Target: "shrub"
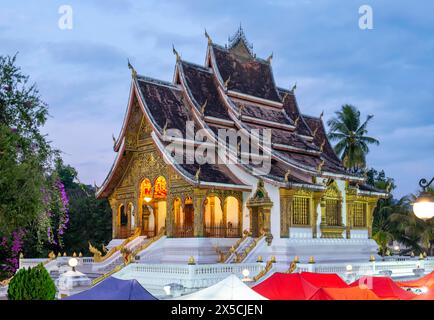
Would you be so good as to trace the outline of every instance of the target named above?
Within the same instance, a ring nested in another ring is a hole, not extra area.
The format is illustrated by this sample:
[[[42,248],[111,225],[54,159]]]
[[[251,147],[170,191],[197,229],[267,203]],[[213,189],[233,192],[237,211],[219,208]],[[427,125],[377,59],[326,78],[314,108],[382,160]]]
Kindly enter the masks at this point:
[[[43,265],[40,264],[35,267],[26,269],[20,269],[10,281],[8,291],[8,299],[13,300],[55,300],[56,289],[55,285],[49,274]]]

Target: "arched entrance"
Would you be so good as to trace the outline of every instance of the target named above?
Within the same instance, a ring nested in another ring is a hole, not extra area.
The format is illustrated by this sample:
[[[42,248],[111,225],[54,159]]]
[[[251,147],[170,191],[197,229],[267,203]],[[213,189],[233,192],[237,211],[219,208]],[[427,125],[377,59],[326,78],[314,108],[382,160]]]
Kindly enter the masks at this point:
[[[153,187],[150,179],[144,178],[140,186],[140,197],[139,202],[141,210],[140,216],[141,234],[150,238],[154,236],[165,227],[167,208],[167,194],[166,179],[162,176],[160,176],[155,179]]]

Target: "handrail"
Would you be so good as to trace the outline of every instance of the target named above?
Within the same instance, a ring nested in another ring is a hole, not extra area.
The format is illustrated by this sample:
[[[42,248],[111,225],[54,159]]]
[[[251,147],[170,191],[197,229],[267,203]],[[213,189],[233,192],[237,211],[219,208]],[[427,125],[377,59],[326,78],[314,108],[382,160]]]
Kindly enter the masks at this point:
[[[118,265],[114,268],[108,272],[97,278],[92,281],[92,286],[93,286],[102,281],[106,279],[106,278],[119,271],[123,268],[131,263],[133,258],[141,251],[145,250],[147,248],[165,235],[165,231],[162,227],[162,229],[158,235],[152,238],[147,242],[136,249],[129,255],[124,263],[120,265]]]
[[[218,255],[219,253],[219,263],[226,263],[229,258],[230,258],[233,253],[234,255],[236,251],[241,244],[242,243],[249,237],[249,233],[244,233],[243,237],[236,241],[236,242],[229,250],[226,254],[221,250],[217,247],[215,249],[217,253]]]
[[[241,263],[247,256],[256,246],[259,242],[261,240],[265,237],[265,234],[262,234],[262,235],[255,239],[253,239],[252,243],[247,247],[241,255],[235,252],[236,259],[235,260],[236,263]]]
[[[89,247],[90,251],[94,254],[94,258],[93,256],[95,262],[103,262],[113,255],[115,253],[123,248],[127,244],[135,239],[140,236],[141,232],[140,228],[136,228],[136,229],[133,235],[126,239],[120,244],[112,248],[103,256],[101,256],[101,252],[95,248],[89,243]]]
[[[272,269],[273,265],[273,259],[269,259],[271,260],[267,261],[265,268],[259,272],[256,276],[253,277],[253,280],[256,282],[263,277]]]

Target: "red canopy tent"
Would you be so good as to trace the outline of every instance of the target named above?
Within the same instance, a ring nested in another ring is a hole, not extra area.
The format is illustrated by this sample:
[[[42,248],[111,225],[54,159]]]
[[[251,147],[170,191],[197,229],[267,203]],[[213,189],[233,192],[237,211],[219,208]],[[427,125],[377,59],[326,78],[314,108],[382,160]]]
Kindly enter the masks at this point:
[[[301,272],[300,274],[302,278],[306,280],[315,286],[319,288],[347,288],[349,287],[347,283],[342,280],[337,274],[327,274],[307,272]]]
[[[416,295],[413,300],[434,300],[434,287],[431,287],[428,292],[424,293],[425,294]]]
[[[309,300],[381,300],[375,293],[368,289],[364,289],[357,287],[349,287],[345,288],[320,288]]]
[[[397,286],[398,285],[402,287],[417,288],[423,287],[432,288],[434,285],[434,271],[432,271],[432,272],[425,276],[416,280],[409,281],[403,282],[397,282]]]
[[[362,287],[368,288],[374,292],[379,298],[386,299],[393,299],[406,300],[413,299],[415,295],[412,293],[404,290],[397,285],[391,278],[387,277],[364,276],[350,285],[352,287]]]
[[[252,288],[254,291],[271,300],[308,300],[320,289],[306,280],[298,273],[289,274],[277,272],[262,282]]]

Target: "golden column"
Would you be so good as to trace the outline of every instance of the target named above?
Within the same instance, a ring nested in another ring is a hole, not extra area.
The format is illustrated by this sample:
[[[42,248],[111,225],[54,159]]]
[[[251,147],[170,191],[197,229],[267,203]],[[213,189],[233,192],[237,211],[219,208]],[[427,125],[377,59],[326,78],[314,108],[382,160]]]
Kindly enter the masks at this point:
[[[312,236],[313,238],[317,238],[317,223],[318,217],[317,210],[321,203],[321,200],[323,193],[319,192],[314,192],[312,198],[311,215],[310,219],[311,217]],[[323,210],[321,208],[321,215]],[[325,209],[324,211],[324,216],[325,214]]]
[[[351,230],[353,227],[353,212],[354,200],[348,198],[348,196],[347,195],[346,204],[346,235],[347,239],[350,239],[351,237]]]
[[[206,197],[207,190],[203,189],[195,188],[194,191],[193,201],[194,207],[194,236],[197,237],[203,237],[204,235],[204,208],[203,203]]]
[[[174,196],[169,193],[167,194],[166,201],[166,220],[165,225],[166,233],[167,237],[173,237],[174,235],[174,210],[173,206]]]
[[[281,188],[279,189],[280,195],[280,237],[283,238],[287,238],[291,235],[289,233],[289,229],[291,226],[292,222],[291,215],[292,209],[292,205],[294,190]]]

